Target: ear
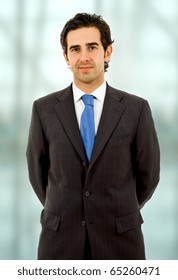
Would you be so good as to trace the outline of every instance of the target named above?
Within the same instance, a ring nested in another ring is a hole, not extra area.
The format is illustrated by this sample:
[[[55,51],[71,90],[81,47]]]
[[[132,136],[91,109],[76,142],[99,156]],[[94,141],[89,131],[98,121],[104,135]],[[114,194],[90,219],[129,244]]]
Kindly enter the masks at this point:
[[[67,55],[64,51],[63,54],[63,55],[68,66],[70,65]]]
[[[104,60],[105,62],[109,62],[110,60],[110,58],[112,54],[112,45],[109,45],[106,50],[104,56]]]

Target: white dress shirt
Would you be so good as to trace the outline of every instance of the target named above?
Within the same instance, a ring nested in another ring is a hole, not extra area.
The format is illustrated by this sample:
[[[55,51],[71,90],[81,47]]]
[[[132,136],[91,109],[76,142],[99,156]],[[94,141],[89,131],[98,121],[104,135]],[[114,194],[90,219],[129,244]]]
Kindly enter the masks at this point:
[[[95,135],[97,132],[98,127],[102,112],[104,102],[106,91],[106,82],[104,81],[105,82],[94,91],[90,94],[93,95],[95,97],[94,100],[94,113],[95,131]],[[73,83],[72,86],[74,99],[74,103],[76,114],[77,119],[80,129],[80,121],[82,113],[85,107],[85,106],[81,98],[86,93],[82,91]]]

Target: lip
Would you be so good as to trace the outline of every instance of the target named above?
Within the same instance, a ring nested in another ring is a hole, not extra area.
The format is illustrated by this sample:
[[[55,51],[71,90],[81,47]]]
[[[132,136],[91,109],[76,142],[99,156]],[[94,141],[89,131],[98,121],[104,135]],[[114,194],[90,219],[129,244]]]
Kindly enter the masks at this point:
[[[82,65],[84,66],[79,66],[78,69],[80,70],[84,70],[84,71],[88,70],[93,69],[93,66],[89,65],[84,65],[86,66]]]

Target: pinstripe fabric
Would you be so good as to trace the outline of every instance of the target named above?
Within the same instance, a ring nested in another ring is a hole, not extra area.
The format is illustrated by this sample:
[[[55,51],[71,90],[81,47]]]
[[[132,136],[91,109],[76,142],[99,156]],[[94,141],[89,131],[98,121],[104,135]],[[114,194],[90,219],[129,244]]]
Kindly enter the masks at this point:
[[[144,243],[141,228],[143,221],[140,213],[140,209],[152,195],[159,180],[159,146],[149,105],[144,99],[125,93],[107,86],[107,90],[102,114],[90,162],[88,166],[75,112],[71,87],[44,97],[34,102],[27,151],[27,156],[30,181],[39,199],[44,207],[41,216],[42,231],[40,237],[38,252],[38,259],[83,259],[86,233],[87,231],[93,259],[145,259]]]

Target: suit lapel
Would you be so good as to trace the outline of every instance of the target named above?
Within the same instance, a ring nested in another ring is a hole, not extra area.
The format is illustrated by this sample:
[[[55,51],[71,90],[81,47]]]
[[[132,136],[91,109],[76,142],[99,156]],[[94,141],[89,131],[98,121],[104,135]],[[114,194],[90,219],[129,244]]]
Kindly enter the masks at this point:
[[[90,163],[89,168],[91,168],[103,149],[110,137],[117,124],[123,113],[125,108],[125,105],[120,102],[123,96],[123,94],[119,91],[114,89],[109,86],[107,86],[106,95],[104,103],[103,110],[97,133],[93,150]]]
[[[71,86],[61,92],[57,97],[57,98],[59,102],[55,106],[55,110],[59,119],[71,142],[75,149],[82,159],[84,161],[86,161],[86,158],[84,149],[80,134],[80,133],[76,116],[73,98],[72,90]]]
[[[89,167],[89,169],[91,168],[103,149],[110,137],[125,109],[125,105],[120,102],[123,96],[123,94],[119,91],[114,89],[107,85],[106,95],[104,103],[103,110],[97,133]],[[71,86],[61,92],[57,97],[59,102],[55,105],[55,110],[58,117],[72,144],[77,152],[80,156],[83,161],[86,161],[86,157],[84,148],[83,143],[81,138],[78,124],[76,116],[73,98],[72,90]]]

